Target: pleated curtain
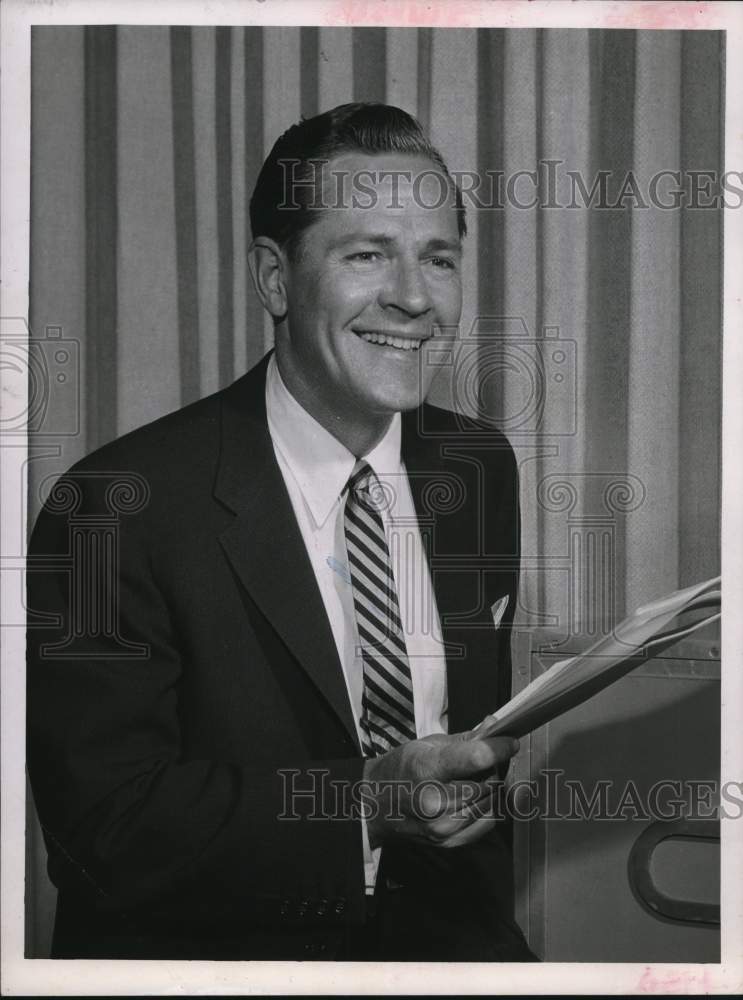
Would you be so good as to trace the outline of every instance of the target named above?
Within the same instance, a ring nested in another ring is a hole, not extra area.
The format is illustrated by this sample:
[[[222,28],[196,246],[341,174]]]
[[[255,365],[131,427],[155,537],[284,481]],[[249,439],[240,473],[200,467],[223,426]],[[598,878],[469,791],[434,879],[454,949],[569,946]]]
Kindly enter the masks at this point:
[[[80,344],[79,432],[50,450],[30,445],[30,514],[34,516],[49,477],[104,442],[226,385],[256,362],[271,345],[271,329],[254,294],[246,262],[250,236],[247,207],[260,164],[277,136],[294,121],[349,100],[388,101],[416,114],[453,171],[509,176],[556,162],[553,202],[571,203],[570,170],[590,184],[599,171],[609,171],[608,190],[615,199],[629,171],[647,200],[648,184],[658,171],[721,171],[722,35],[714,32],[649,31],[118,26],[35,28],[32,39],[32,210],[31,321],[36,336],[58,328]],[[504,427],[516,450],[521,470],[524,567],[518,621],[527,629],[539,624],[592,632],[650,598],[719,571],[721,324],[721,214],[718,210],[642,208],[630,197],[622,209],[549,207],[549,174],[540,167],[538,207],[469,207],[459,365],[441,373],[433,401],[476,413]],[[44,896],[34,928],[41,953],[48,935]],[[536,190],[525,175],[514,190],[523,204]]]

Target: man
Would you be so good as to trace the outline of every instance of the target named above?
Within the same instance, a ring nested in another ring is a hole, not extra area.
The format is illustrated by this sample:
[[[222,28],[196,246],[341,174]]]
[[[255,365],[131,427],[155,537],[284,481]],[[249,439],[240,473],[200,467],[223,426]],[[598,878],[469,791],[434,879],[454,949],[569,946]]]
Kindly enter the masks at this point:
[[[28,763],[59,899],[53,953],[59,957],[431,960],[521,960],[533,958],[512,918],[512,872],[506,839],[488,807],[492,790],[484,780],[504,769],[518,744],[508,739],[472,740],[462,735],[509,695],[509,636],[518,576],[518,500],[514,456],[501,434],[422,404],[434,370],[422,353],[459,322],[464,208],[445,166],[414,120],[397,108],[349,104],[295,126],[279,139],[263,167],[251,204],[253,282],[275,325],[275,352],[229,388],[105,446],[72,469],[54,489],[32,535],[29,606],[39,624],[29,628]],[[83,556],[79,525],[93,524],[122,482],[141,497],[120,507],[115,542],[89,531]],[[79,565],[105,549],[115,569],[82,600]]]

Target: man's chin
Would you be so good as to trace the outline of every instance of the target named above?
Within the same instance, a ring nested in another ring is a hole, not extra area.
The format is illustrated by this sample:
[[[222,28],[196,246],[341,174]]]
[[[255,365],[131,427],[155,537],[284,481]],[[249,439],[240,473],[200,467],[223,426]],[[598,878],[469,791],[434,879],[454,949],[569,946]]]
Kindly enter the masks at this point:
[[[354,377],[348,380],[346,392],[353,401],[355,409],[365,411],[378,417],[416,409],[423,403],[431,387],[431,379],[421,379],[419,370],[403,372],[391,370],[385,366],[380,366],[377,371],[354,372]]]
[[[416,409],[424,402],[427,392],[416,391],[414,392],[391,393],[388,395],[375,397],[374,401],[370,401],[369,409],[379,415],[385,414],[391,416],[397,413],[404,412]]]

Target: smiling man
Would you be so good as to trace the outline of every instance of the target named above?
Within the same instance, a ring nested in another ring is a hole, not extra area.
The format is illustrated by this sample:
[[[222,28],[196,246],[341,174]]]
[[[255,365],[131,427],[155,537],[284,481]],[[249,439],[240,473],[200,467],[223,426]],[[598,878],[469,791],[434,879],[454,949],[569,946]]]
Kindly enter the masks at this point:
[[[56,957],[519,961],[533,958],[513,918],[512,865],[506,836],[494,814],[490,777],[503,772],[518,744],[508,739],[468,740],[464,734],[511,691],[509,637],[518,581],[518,489],[513,452],[497,431],[424,404],[434,369],[427,352],[447,345],[460,315],[464,208],[443,162],[410,115],[388,106],[350,104],[294,126],[278,140],[261,171],[251,203],[252,271],[257,293],[275,323],[275,351],[228,389],[128,435],[84,459],[55,487],[35,529],[30,553],[47,567],[29,575],[29,607],[41,616],[29,627],[28,762],[59,898],[54,944]],[[74,579],[57,558],[70,555],[70,509],[92,518],[110,501],[116,477],[139,487],[143,501],[123,509],[117,528],[118,568],[99,596],[115,609],[109,631],[79,615]]]
[[[262,184],[265,173],[293,160],[281,147],[270,155],[254,194],[255,280],[262,301],[276,321],[276,356],[281,376],[288,390],[310,415],[357,455],[366,454],[387,431],[393,414],[418,407],[428,392],[435,367],[421,362],[420,348],[433,336],[456,327],[461,309],[461,216],[454,203],[454,187],[444,203],[436,194],[440,187],[429,156],[380,151],[370,159],[369,151],[342,152],[324,165],[318,158],[313,161],[312,203],[336,207],[305,209],[303,221],[312,219],[309,230],[301,229],[287,240],[276,226],[256,208],[264,203]],[[288,205],[301,190],[296,174],[285,171]],[[363,176],[365,198],[354,195],[355,179]],[[284,143],[297,141],[292,135]]]

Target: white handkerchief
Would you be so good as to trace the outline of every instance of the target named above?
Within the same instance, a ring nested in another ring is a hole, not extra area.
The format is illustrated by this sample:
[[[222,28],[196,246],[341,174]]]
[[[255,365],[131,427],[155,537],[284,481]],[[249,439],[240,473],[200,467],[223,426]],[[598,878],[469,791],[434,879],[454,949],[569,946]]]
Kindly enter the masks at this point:
[[[491,607],[494,628],[498,627],[505,612],[508,606],[509,600],[509,595],[505,595],[497,600]]]

